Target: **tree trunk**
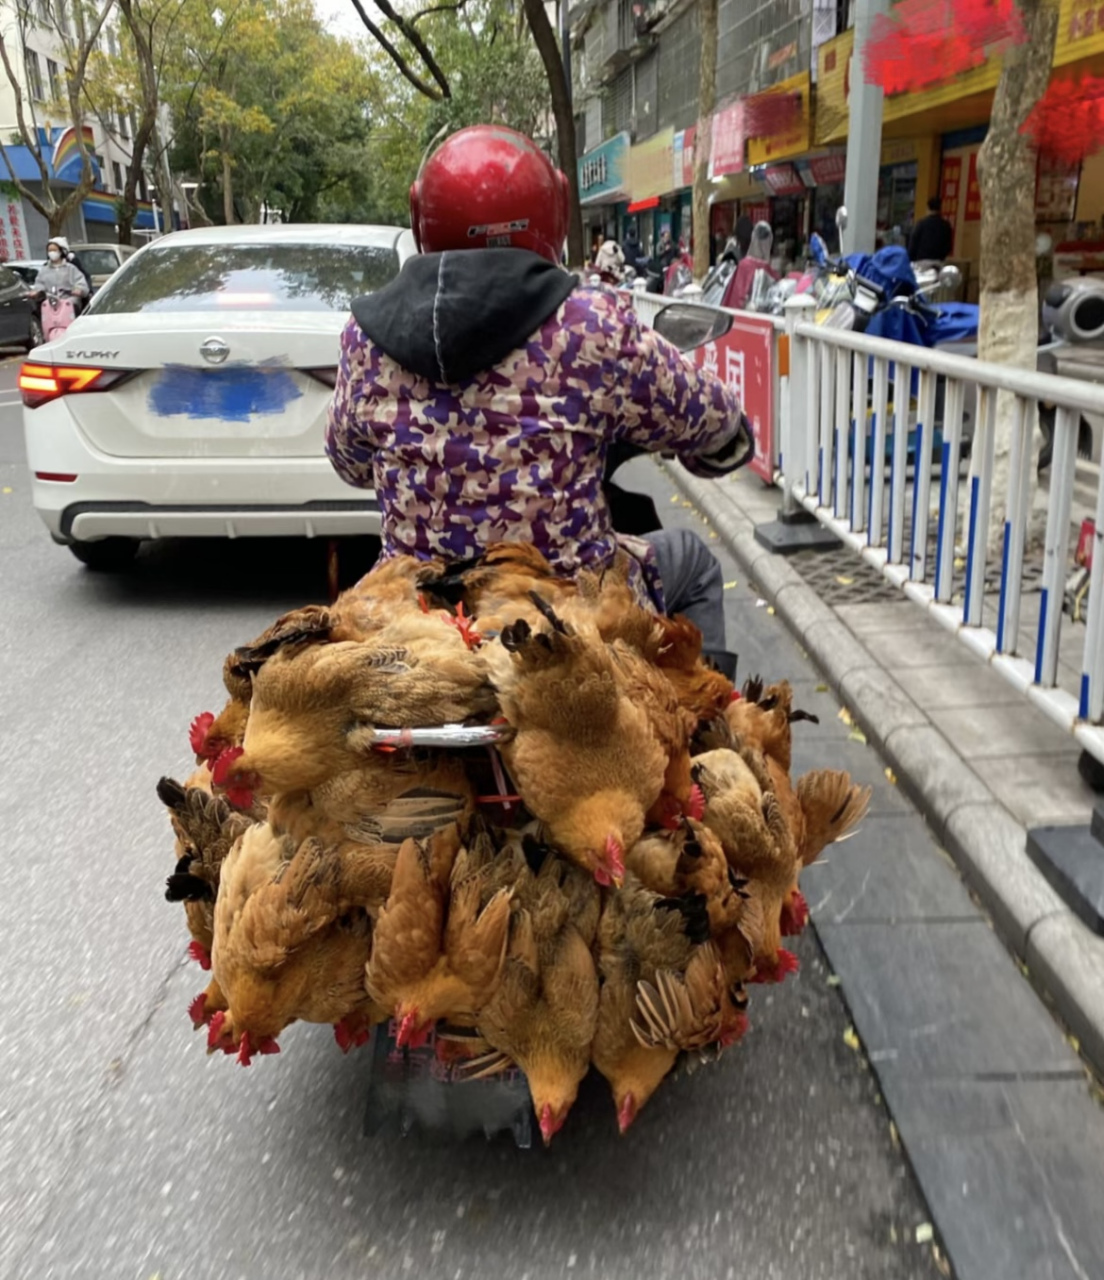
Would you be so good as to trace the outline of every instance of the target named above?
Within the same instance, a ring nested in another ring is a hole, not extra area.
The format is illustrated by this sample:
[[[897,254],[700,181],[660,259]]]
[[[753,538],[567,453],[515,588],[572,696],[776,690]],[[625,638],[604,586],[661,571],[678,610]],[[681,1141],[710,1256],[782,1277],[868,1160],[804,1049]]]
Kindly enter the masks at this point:
[[[133,229],[136,218],[137,209],[126,201],[125,197],[119,203],[117,210],[117,240],[120,245],[133,245]]]
[[[1058,5],[1044,0],[1018,0],[1028,39],[1006,53],[994,100],[989,129],[978,158],[981,210],[979,359],[1034,370],[1038,335],[1038,298],[1035,253],[1035,221],[1036,153],[1021,128],[1049,82],[1058,18]],[[1008,504],[1008,482],[1013,448],[1014,397],[1001,393],[996,403],[993,483],[987,543],[990,558],[1000,555]],[[1039,440],[1036,432],[1030,463],[1031,487],[1030,513],[1034,503]],[[980,458],[971,456],[970,477],[980,468]]]
[[[566,82],[559,45],[542,0],[524,0],[525,15],[547,75],[556,126],[560,167],[565,174],[569,187],[568,261],[571,268],[581,268],[584,263],[583,232],[578,186],[578,173],[574,122],[569,87]]]
[[[235,225],[237,221],[234,204],[232,166],[228,146],[227,131],[223,128],[221,141],[222,177],[224,221],[226,225]]]
[[[701,37],[700,82],[698,121],[695,142],[695,162],[692,201],[693,271],[696,280],[702,280],[709,269],[711,243],[709,193],[709,164],[711,149],[712,119],[716,104],[716,74],[718,35],[718,0],[699,0],[698,14]]]

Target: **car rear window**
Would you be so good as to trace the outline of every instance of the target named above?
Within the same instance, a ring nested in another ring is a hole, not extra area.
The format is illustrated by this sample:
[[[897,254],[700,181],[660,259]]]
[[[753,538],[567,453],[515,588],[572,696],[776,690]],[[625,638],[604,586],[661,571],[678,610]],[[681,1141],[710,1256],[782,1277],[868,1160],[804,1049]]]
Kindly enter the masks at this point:
[[[237,311],[347,311],[353,298],[382,287],[399,273],[398,255],[392,248],[342,244],[329,245],[284,243],[277,245],[179,245],[153,246],[127,263],[126,270],[115,273],[93,301],[92,310],[99,314],[146,312]]]
[[[104,275],[113,273],[118,267],[119,263],[114,251],[101,249],[75,250],[84,269],[94,275]]]

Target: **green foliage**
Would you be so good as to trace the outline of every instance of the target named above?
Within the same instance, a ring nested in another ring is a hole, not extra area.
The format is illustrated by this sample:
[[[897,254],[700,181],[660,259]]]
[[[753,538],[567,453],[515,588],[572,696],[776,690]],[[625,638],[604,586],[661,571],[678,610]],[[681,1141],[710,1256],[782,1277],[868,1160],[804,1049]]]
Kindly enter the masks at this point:
[[[470,124],[498,122],[539,138],[550,131],[550,97],[543,68],[518,5],[509,0],[469,0],[461,9],[429,14],[416,25],[450,84],[450,97],[434,102],[419,93],[376,45],[369,43],[366,50],[373,73],[370,114],[373,167],[373,206],[380,221],[408,221],[408,193],[427,148],[440,132],[447,134]]]

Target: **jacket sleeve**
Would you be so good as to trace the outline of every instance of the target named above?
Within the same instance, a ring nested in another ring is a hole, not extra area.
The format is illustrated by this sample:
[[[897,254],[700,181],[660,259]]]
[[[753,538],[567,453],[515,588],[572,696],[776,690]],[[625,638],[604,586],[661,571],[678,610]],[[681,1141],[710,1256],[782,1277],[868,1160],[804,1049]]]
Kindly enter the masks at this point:
[[[629,310],[622,332],[619,355],[610,371],[612,438],[649,450],[674,453],[692,473],[705,476],[723,474],[749,462],[754,452],[753,437],[734,392],[713,373],[693,365],[675,346],[655,331],[641,324]]]
[[[354,319],[350,319],[342,334],[335,389],[328,411],[325,449],[333,467],[346,483],[361,488],[372,488],[374,484],[373,465],[374,448],[356,413],[356,401],[368,375],[366,368],[368,341]]]

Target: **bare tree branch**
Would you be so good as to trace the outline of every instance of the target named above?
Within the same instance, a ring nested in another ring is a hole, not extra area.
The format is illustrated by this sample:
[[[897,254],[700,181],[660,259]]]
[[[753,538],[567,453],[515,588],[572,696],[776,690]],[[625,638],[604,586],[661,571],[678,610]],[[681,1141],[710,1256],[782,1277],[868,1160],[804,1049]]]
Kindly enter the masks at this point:
[[[450,95],[449,85],[437,68],[434,77],[443,87],[443,91],[438,91],[416,74],[401,53],[388,38],[377,24],[370,19],[361,0],[351,0],[366,28],[391,59],[401,73],[420,93],[434,101],[441,101]],[[431,72],[435,72],[436,64],[426,50],[426,64]],[[424,44],[419,36],[418,41],[424,49]]]
[[[421,11],[413,15],[409,20],[411,26],[415,25],[424,18],[437,13],[450,12],[459,12],[463,10],[468,0],[458,0],[458,3],[451,3],[438,5]]]

